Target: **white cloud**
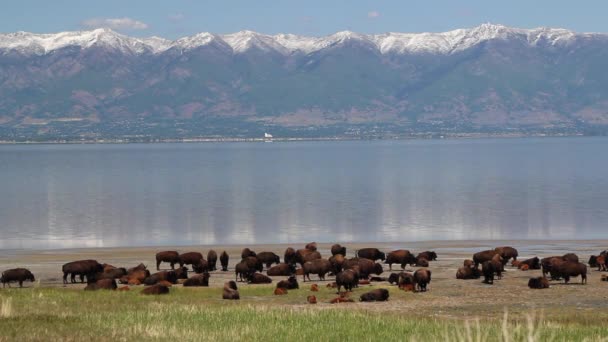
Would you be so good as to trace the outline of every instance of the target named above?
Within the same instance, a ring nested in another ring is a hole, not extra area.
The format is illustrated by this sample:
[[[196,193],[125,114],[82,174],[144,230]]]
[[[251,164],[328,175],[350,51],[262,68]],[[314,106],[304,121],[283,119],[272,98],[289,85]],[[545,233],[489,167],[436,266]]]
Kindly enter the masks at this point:
[[[377,11],[370,11],[370,13],[369,11],[367,15],[368,17],[369,18],[374,19],[379,17],[380,15],[381,14]]]
[[[108,28],[116,30],[143,30],[148,29],[149,26],[145,23],[128,17],[122,18],[94,18],[83,21],[81,25],[87,28]]]

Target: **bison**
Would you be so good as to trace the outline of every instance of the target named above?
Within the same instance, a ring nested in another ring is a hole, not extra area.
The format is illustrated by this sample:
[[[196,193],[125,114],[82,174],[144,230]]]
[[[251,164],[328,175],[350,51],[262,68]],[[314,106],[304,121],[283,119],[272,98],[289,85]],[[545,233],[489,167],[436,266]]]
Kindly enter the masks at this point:
[[[354,266],[358,266],[359,270],[359,277],[362,279],[367,279],[371,273],[378,275],[383,274],[383,269],[382,265],[373,261],[369,259],[361,258],[354,258],[349,260],[345,261],[344,266],[345,269],[350,269]]]
[[[493,284],[494,280],[495,273],[498,277],[498,279],[501,279],[502,272],[502,268],[503,266],[501,262],[494,260],[489,260],[482,263],[482,272],[484,276],[484,280],[483,282],[487,284]]]
[[[562,256],[562,259],[565,261],[575,262],[578,263],[579,261],[579,256],[574,253],[567,253]]]
[[[475,267],[475,264],[473,260],[469,259],[465,259],[463,262],[463,266],[466,267]]]
[[[303,266],[306,262],[322,258],[321,254],[317,251],[313,251],[306,249],[301,249],[297,251],[296,250],[296,254],[295,258],[296,262]]]
[[[406,265],[416,263],[416,259],[412,253],[408,250],[397,250],[389,252],[385,259],[385,263],[389,265],[389,270],[392,270],[392,264],[400,264],[402,269],[404,269]]]
[[[179,264],[180,262],[180,257],[178,252],[176,251],[161,251],[163,252],[158,252],[156,255],[156,267],[158,272],[161,262],[165,262],[170,263],[171,269],[174,269],[175,264]]]
[[[305,245],[305,249],[312,251],[317,251],[317,243],[315,242],[311,242]]]
[[[283,288],[276,287],[274,291],[274,295],[287,295],[288,292],[287,289]]]
[[[248,266],[250,268],[260,272],[263,270],[263,265],[261,261],[256,257],[248,257],[243,259],[242,258],[241,262],[245,262]]]
[[[240,298],[236,282],[234,281],[229,281],[224,284],[222,298],[228,300],[239,300]]]
[[[307,302],[310,304],[317,304],[317,300],[316,296],[312,295],[308,295],[310,296],[307,296]]]
[[[358,283],[359,279],[358,275],[355,270],[349,269],[341,272],[336,275],[336,282],[338,293],[340,293],[341,287],[344,287],[345,291],[352,291],[353,287],[355,287]]]
[[[84,277],[87,276],[87,280],[93,280],[88,278],[94,278],[95,274],[103,272],[103,266],[95,260],[80,260],[68,263],[67,263],[62,266],[63,276],[63,283],[67,285],[67,277],[69,273],[71,276],[71,282],[75,284],[75,276],[79,274],[82,283],[84,283]]]
[[[323,259],[316,259],[311,261],[304,263],[303,268],[303,281],[306,281],[306,277],[310,281],[310,274],[317,274],[320,280],[325,280],[325,275],[331,271],[332,267],[331,263],[327,260]]]
[[[456,274],[456,279],[478,279],[481,277],[481,273],[479,269],[474,267],[466,267],[464,266],[459,268]]]
[[[346,247],[344,247],[339,244],[333,244],[331,248],[331,252],[332,256],[336,256],[337,254],[341,254],[342,256],[346,256]]]
[[[222,271],[228,271],[229,257],[229,256],[226,251],[223,251],[221,255],[220,256],[220,260],[222,268]]]
[[[503,260],[503,265],[504,265],[512,258],[513,260],[517,260],[518,255],[518,251],[514,248],[509,246],[505,246],[501,247],[496,247],[495,250],[501,257]]]
[[[184,287],[208,287],[209,285],[209,280],[210,276],[208,272],[204,272],[203,274],[195,275],[187,279],[183,284]]]
[[[528,286],[529,288],[534,289],[542,289],[549,288],[549,282],[546,277],[542,276],[541,277],[537,277],[529,279]]]
[[[198,263],[196,263],[192,264],[193,271],[198,274],[205,273],[203,272],[207,272],[210,270],[208,261],[204,259],[200,259]]]
[[[241,256],[242,259],[244,259],[248,257],[256,257],[257,255],[256,253],[248,248],[244,248],[242,251]]]
[[[272,279],[269,277],[265,275],[260,273],[255,272],[248,274],[248,275],[247,279],[249,283],[254,284],[261,284],[272,283]]]
[[[281,263],[275,266],[274,266],[267,270],[267,275],[272,276],[290,276],[294,274],[295,274],[296,270],[295,265],[291,264],[283,263]]]
[[[386,258],[385,253],[381,252],[379,249],[375,248],[364,248],[357,251],[357,257],[369,259],[374,261],[379,260],[380,260],[384,261]]]
[[[286,249],[284,255],[284,262],[288,264],[296,264],[297,260],[296,259],[296,251],[292,248],[290,247]]]
[[[124,268],[110,268],[104,267],[104,272],[95,274],[95,279],[99,280],[102,279],[119,279],[127,275],[127,270]]]
[[[386,301],[387,301],[389,297],[389,291],[386,289],[376,289],[371,291],[370,291],[361,295],[360,297],[360,301],[363,302]]]
[[[92,282],[88,283],[86,287],[83,289],[86,291],[91,291],[103,289],[108,290],[115,290],[117,289],[117,285],[115,280],[113,279],[101,279],[94,282]]]
[[[180,267],[182,267],[185,265],[193,265],[193,269],[195,264],[196,265],[200,264],[200,261],[204,259],[202,254],[198,252],[188,252],[179,255],[179,259]]]
[[[437,260],[437,256],[436,252],[432,251],[426,251],[419,253],[416,257],[416,259],[423,258],[429,261],[435,261]]]
[[[148,295],[155,295],[168,294],[169,292],[169,287],[166,286],[161,284],[157,284],[155,285],[149,286],[145,288],[141,291],[141,294]]]
[[[23,287],[23,282],[27,280],[34,282],[35,278],[33,274],[28,269],[22,268],[16,268],[14,269],[10,269],[3,272],[0,278],[0,282],[2,282],[4,288],[7,283],[10,288],[10,282],[19,282],[19,287]]]
[[[336,254],[329,258],[329,261],[332,267],[331,273],[336,274],[342,271],[344,264],[346,260],[343,254]]]
[[[426,259],[422,257],[416,259],[416,263],[415,266],[420,267],[429,267],[429,261]]]
[[[153,274],[146,278],[145,278],[143,283],[146,285],[152,285],[156,284],[161,281],[167,281],[173,284],[176,284],[177,282],[178,277],[176,272],[174,271],[162,271]]]
[[[518,268],[522,267],[520,266],[523,265],[527,265],[529,269],[541,269],[540,260],[538,257],[534,257],[521,261],[519,264]]]
[[[295,276],[290,276],[287,280],[283,280],[278,282],[276,286],[277,288],[294,289],[299,289],[299,285]]]
[[[257,254],[257,259],[263,264],[265,264],[267,269],[271,267],[273,263],[274,264],[280,264],[280,257],[274,253],[272,252],[261,252]]]
[[[474,254],[473,256],[473,260],[476,268],[481,264],[482,264],[486,261],[492,260],[492,258],[499,253],[495,250],[486,250]]]
[[[427,290],[427,286],[431,281],[431,271],[427,269],[418,269],[418,270],[414,272],[413,278],[419,292],[426,292]]]
[[[557,266],[557,270],[558,275],[564,278],[564,282],[567,284],[571,277],[581,276],[581,284],[586,284],[587,280],[587,266],[584,264],[579,262],[565,261]]]
[[[207,255],[207,259],[209,270],[209,271],[213,271],[217,270],[217,267],[216,266],[218,257],[217,252],[213,251],[215,250],[210,250]]]
[[[235,266],[235,280],[238,280],[240,276],[240,281],[242,281],[248,277],[252,273],[256,272],[256,269],[251,267],[244,261],[242,261]]]

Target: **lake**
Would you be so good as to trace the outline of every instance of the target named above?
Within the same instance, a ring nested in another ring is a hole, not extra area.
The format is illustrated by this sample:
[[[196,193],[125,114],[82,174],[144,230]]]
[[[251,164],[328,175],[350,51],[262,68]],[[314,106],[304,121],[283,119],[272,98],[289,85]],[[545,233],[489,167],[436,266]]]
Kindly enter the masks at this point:
[[[0,249],[216,244],[295,243],[310,241],[327,242],[362,242],[471,239],[583,239],[608,238],[608,138],[532,138],[510,139],[239,143],[52,145],[0,145]]]

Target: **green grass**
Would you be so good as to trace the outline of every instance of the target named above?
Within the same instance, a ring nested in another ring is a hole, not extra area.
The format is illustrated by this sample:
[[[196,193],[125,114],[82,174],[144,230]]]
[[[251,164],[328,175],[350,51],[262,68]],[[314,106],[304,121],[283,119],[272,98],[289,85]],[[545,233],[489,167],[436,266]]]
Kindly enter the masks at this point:
[[[607,340],[608,328],[601,322],[585,317],[580,319],[565,315],[563,319],[543,320],[540,313],[518,319],[507,317],[485,320],[476,319],[460,320],[418,316],[415,310],[399,311],[397,306],[407,300],[407,293],[394,296],[395,311],[378,310],[381,304],[306,305],[304,300],[310,292],[306,290],[291,291],[287,296],[271,296],[272,286],[244,286],[240,289],[242,301],[222,301],[220,288],[201,288],[195,289],[173,288],[168,296],[140,296],[139,289],[127,292],[87,292],[79,290],[43,288],[25,289],[8,289],[0,291],[0,340],[163,340],[196,341],[203,340],[226,341],[244,340],[251,341],[332,341],[353,340],[404,341],[413,340],[502,341],[583,341]],[[317,296],[322,301],[334,296],[333,291],[322,289]]]

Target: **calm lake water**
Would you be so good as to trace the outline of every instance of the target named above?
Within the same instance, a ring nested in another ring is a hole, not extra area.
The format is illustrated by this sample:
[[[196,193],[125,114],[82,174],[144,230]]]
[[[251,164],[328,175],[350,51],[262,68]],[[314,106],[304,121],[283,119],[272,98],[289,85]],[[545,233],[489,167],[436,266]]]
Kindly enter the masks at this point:
[[[0,145],[0,248],[48,248],[162,245],[280,243],[309,241],[330,242],[356,242],[466,239],[580,239],[608,238],[608,138],[508,139],[326,142],[90,145]]]

